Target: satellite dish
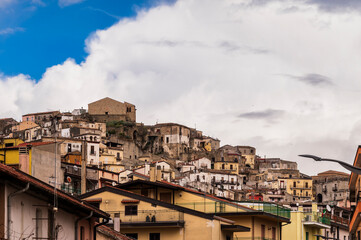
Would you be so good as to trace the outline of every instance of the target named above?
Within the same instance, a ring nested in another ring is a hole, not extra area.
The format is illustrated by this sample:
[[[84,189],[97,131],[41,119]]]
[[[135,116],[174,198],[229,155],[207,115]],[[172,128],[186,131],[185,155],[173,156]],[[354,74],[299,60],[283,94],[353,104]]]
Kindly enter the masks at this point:
[[[112,186],[116,186],[117,183],[116,182],[112,182]]]
[[[326,207],[326,210],[329,212],[331,212],[331,208],[328,204]]]

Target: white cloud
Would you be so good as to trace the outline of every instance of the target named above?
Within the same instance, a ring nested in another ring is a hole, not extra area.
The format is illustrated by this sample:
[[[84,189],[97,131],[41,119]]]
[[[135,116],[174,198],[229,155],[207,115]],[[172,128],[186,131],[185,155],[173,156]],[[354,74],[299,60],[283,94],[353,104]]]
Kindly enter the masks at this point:
[[[58,0],[58,3],[60,7],[65,7],[76,4],[83,2],[85,0]]]
[[[309,160],[301,159],[296,155],[306,153],[341,159],[351,162],[361,138],[357,132],[360,127],[360,100],[361,82],[356,80],[361,77],[360,56],[361,16],[356,13],[345,14],[325,12],[312,5],[305,5],[300,1],[249,6],[240,1],[196,0],[180,0],[172,6],[164,5],[140,12],[135,19],[124,19],[108,29],[96,32],[86,40],[86,48],[89,54],[86,60],[79,64],[70,59],[61,64],[48,68],[37,84],[27,76],[20,75],[14,77],[0,76],[0,89],[6,90],[0,96],[0,116],[17,116],[29,112],[53,109],[70,110],[106,96],[136,104],[138,120],[149,124],[172,121],[182,123],[192,127],[196,126],[207,134],[220,138],[222,143],[254,145],[257,149],[258,154],[298,161],[300,169],[306,173],[311,174],[336,166],[324,164],[315,165]],[[263,112],[262,118],[242,117],[238,116],[254,116]],[[317,82],[332,82],[332,84],[311,84]],[[292,7],[293,11],[285,11]]]
[[[21,32],[24,31],[24,28],[18,27],[14,28],[10,28],[0,29],[0,36],[3,35],[8,35],[13,34],[17,32]]]

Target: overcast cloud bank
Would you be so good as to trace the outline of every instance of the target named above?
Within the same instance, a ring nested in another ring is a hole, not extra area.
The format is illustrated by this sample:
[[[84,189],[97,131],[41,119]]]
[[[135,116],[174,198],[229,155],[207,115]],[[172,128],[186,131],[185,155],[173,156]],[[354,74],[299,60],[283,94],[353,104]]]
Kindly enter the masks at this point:
[[[341,159],[352,163],[357,145],[361,142],[360,105],[361,75],[360,62],[361,15],[357,12],[324,11],[321,3],[300,1],[272,2],[265,4],[249,4],[250,1],[180,0],[173,5],[162,5],[146,11],[140,11],[135,19],[123,19],[110,28],[93,33],[86,41],[88,56],[84,62],[78,63],[71,59],[47,69],[42,78],[37,82],[29,76],[22,75],[14,76],[0,75],[0,117],[10,116],[19,119],[20,115],[31,112],[59,109],[65,111],[80,107],[87,107],[87,103],[106,96],[122,101],[134,103],[137,107],[138,120],[150,124],[157,122],[176,122],[197,128],[214,137],[221,138],[222,144],[255,145],[258,154],[298,161],[300,169],[309,175],[331,168],[343,170],[336,165],[317,163],[297,157],[298,154],[306,153]]]

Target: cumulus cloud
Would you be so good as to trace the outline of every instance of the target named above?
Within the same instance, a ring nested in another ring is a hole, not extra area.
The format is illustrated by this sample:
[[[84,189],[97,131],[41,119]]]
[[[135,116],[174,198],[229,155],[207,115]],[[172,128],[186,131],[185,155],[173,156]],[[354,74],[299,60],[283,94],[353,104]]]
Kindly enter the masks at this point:
[[[134,103],[137,107],[138,121],[150,124],[157,122],[177,122],[203,130],[205,134],[220,138],[223,144],[255,145],[258,154],[298,161],[300,169],[309,175],[329,168],[327,164],[316,168],[297,157],[298,154],[307,153],[342,159],[351,162],[361,137],[350,134],[358,129],[355,125],[360,119],[359,97],[361,89],[361,82],[355,80],[361,77],[359,62],[361,15],[351,12],[349,18],[326,11],[320,11],[318,6],[301,1],[273,2],[249,5],[240,0],[219,1],[215,0],[180,0],[171,5],[162,5],[138,12],[137,17],[130,19],[123,19],[107,29],[96,31],[86,41],[87,58],[80,64],[71,59],[48,68],[37,83],[31,76],[0,76],[0,117],[9,116],[20,118],[21,114],[37,111],[56,110],[71,110],[77,107],[86,107],[88,103],[107,96],[123,101]],[[270,117],[283,120],[271,126],[265,121],[254,119],[266,119]],[[277,73],[288,73],[299,81],[291,81]],[[321,89],[313,87],[332,82],[334,87]],[[292,6],[298,11],[283,11]]]

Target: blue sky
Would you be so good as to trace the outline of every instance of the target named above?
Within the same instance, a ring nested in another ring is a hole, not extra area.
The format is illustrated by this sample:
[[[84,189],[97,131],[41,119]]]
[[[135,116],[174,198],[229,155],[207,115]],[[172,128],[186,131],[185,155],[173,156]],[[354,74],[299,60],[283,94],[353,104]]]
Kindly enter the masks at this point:
[[[111,26],[120,19],[126,17],[132,17],[136,15],[137,10],[151,7],[159,3],[159,1],[145,0],[71,0],[1,0],[0,5],[0,72],[6,75],[16,75],[21,73],[29,75],[34,79],[39,80],[47,67],[62,63],[69,57],[74,59],[79,64],[87,55],[84,48],[85,46],[84,41],[92,32],[98,29],[104,29]]]
[[[176,0],[132,0],[0,0],[0,117],[13,117],[18,120],[26,113],[56,110],[67,111],[82,107],[87,108],[87,104],[106,96],[135,104],[137,108],[137,122],[152,124],[159,122],[175,122],[202,130],[204,134],[221,139],[221,144],[256,146],[258,155],[298,161],[301,172],[312,174],[332,168],[342,170],[336,165],[309,164],[313,160],[301,159],[296,155],[305,153],[344,160],[352,163],[357,147],[361,141],[361,80],[360,62],[361,58],[361,1],[350,0],[338,1],[310,0],[234,0],[230,1],[210,0]],[[129,21],[117,21],[125,17],[132,17]],[[74,3],[67,6],[58,2]]]

